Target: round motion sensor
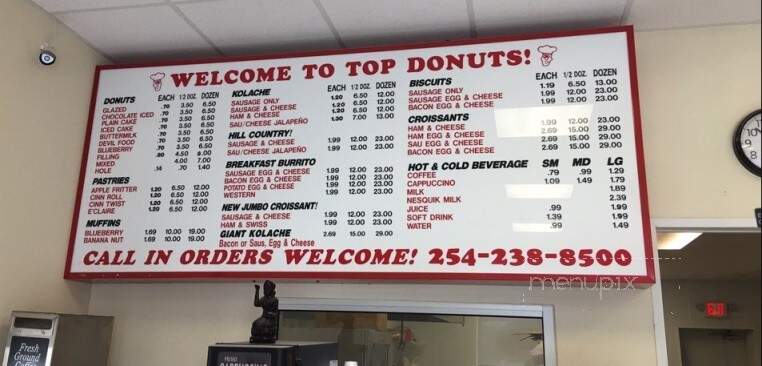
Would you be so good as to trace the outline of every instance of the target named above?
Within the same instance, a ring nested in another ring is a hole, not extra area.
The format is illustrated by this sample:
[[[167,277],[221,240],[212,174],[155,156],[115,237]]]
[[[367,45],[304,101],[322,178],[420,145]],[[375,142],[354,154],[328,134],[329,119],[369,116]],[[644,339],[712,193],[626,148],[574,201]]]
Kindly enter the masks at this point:
[[[56,61],[56,57],[54,53],[50,51],[46,50],[42,50],[40,53],[39,58],[40,63],[47,66],[52,65]]]

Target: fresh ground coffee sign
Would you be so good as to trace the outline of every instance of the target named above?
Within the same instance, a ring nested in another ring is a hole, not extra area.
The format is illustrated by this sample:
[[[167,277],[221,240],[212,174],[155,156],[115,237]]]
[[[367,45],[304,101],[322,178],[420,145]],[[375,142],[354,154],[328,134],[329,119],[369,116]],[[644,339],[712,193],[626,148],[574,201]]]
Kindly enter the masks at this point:
[[[7,354],[7,361],[6,366],[45,366],[47,361],[47,354],[49,342],[49,339],[45,338],[28,337],[12,336]]]

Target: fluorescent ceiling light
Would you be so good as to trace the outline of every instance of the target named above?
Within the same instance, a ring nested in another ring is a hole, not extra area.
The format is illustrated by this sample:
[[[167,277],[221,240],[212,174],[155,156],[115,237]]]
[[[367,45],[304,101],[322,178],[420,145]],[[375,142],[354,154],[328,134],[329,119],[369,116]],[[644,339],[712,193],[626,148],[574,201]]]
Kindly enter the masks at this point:
[[[657,245],[659,250],[680,250],[682,249],[692,242],[702,234],[701,232],[674,232],[670,233],[659,233],[657,236]]]

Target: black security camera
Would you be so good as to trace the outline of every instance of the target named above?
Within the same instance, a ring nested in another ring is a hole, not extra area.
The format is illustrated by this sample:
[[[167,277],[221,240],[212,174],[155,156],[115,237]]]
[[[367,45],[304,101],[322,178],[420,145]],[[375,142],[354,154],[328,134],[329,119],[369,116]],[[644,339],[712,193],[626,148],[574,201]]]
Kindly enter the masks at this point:
[[[56,60],[56,56],[52,51],[44,49],[40,51],[39,58],[40,63],[46,66],[48,66],[54,64]]]

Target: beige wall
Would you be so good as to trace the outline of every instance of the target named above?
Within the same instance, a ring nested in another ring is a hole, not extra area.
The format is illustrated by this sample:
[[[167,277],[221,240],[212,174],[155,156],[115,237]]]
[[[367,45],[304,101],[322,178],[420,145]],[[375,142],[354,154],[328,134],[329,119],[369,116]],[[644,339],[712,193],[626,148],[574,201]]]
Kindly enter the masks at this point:
[[[0,68],[2,75],[0,82],[0,224],[0,341],[5,342],[10,310],[25,309],[42,311],[87,312],[89,299],[89,285],[61,280],[73,208],[89,97],[94,65],[103,60],[64,26],[55,24],[52,18],[27,0],[1,0],[0,5]],[[53,67],[44,67],[37,62],[39,46],[49,40],[60,57]]]
[[[244,339],[256,312],[250,308],[250,285],[244,283],[98,284],[90,285],[61,281],[94,64],[101,59],[62,26],[55,28],[49,17],[25,0],[3,0],[0,4],[0,44],[4,45],[0,66],[5,78],[0,85],[0,164],[6,173],[0,181],[0,339],[4,339],[8,312],[13,309],[78,312],[89,312],[117,316],[111,360],[112,366],[202,365],[206,345],[214,341]],[[737,119],[760,105],[760,26],[743,26],[643,33],[637,35],[647,161],[653,211],[655,217],[678,217],[731,218],[746,217],[750,207],[759,201],[759,180],[749,175],[734,160],[728,139]],[[640,290],[609,294],[602,297],[580,290],[530,292],[523,286],[464,285],[334,284],[283,283],[280,287],[280,296],[401,299],[438,301],[555,304],[557,308],[558,350],[561,366],[652,365],[656,363],[651,291]],[[37,46],[51,34],[60,59],[54,67],[44,68],[36,63]]]
[[[751,347],[752,365],[760,365],[760,348],[762,328],[760,313],[762,302],[760,295],[760,281],[697,281],[665,281],[663,294],[665,310],[665,327],[667,332],[669,365],[682,365],[679,335],[680,328],[727,329],[748,329],[753,330],[751,342],[746,345]],[[737,311],[732,312],[728,318],[720,320],[706,318],[701,311],[696,309],[696,305],[708,301],[726,301],[737,306]]]
[[[656,218],[753,218],[753,209],[760,206],[760,179],[743,168],[737,161],[733,153],[731,142],[733,131],[742,118],[760,107],[761,71],[760,24],[752,25],[636,33],[636,39],[647,173],[652,216]]]

